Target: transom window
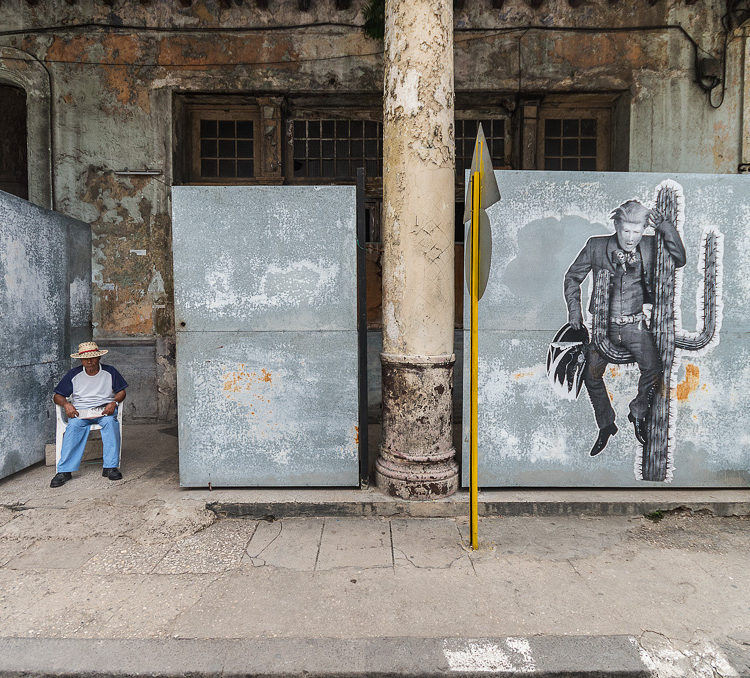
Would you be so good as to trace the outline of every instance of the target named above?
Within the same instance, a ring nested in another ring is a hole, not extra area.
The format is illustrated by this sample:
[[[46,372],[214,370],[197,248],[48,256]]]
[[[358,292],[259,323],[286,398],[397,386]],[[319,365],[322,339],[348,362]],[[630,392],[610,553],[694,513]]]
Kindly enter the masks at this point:
[[[257,183],[260,178],[262,152],[260,140],[259,106],[251,104],[232,106],[198,103],[189,103],[186,107],[186,131],[188,135],[184,168],[187,183],[214,184],[230,184]]]
[[[580,95],[567,98],[560,95],[547,97],[539,108],[536,126],[536,168],[551,171],[608,171],[616,168],[612,166],[612,145],[615,139],[613,132],[613,114],[615,101],[612,95]],[[524,118],[524,133],[531,130],[530,119]],[[529,135],[527,147],[531,147],[534,138]]]
[[[254,120],[220,120],[209,118],[200,118],[200,173],[202,177],[247,178],[254,176]]]
[[[593,118],[547,118],[544,122],[544,170],[593,171],[597,169],[597,120]]]
[[[383,157],[382,146],[382,122],[358,119],[321,119],[294,120],[292,126],[292,148],[293,176],[303,178],[349,179],[356,177],[357,168],[364,166],[368,177],[381,177]]]

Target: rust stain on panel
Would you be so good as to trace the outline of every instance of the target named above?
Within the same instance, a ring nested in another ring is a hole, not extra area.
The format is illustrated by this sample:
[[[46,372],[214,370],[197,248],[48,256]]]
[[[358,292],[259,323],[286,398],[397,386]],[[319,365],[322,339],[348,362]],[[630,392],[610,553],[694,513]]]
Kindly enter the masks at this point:
[[[685,378],[676,387],[676,397],[679,401],[683,401],[687,400],[691,393],[698,389],[700,380],[699,381],[700,373],[698,366],[690,363],[685,365]]]
[[[271,373],[263,368],[259,372],[247,370],[245,364],[238,364],[238,370],[227,372],[222,376],[222,389],[228,399],[235,400],[247,406],[250,414],[254,416],[256,412],[255,408],[260,407],[263,403],[270,404],[270,400],[265,397],[267,388],[264,384],[272,384]],[[272,415],[273,411],[268,409],[267,414]],[[248,398],[255,399],[248,402]]]

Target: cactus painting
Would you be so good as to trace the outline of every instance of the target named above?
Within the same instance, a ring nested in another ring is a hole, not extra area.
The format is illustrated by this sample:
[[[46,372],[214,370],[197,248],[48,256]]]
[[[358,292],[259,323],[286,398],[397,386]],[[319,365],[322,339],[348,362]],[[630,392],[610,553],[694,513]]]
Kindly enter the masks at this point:
[[[702,285],[698,286],[696,315],[699,327],[691,333],[682,327],[681,310],[682,270],[676,269],[674,259],[667,254],[663,237],[657,232],[650,328],[663,366],[663,379],[655,387],[647,417],[646,442],[635,462],[636,477],[642,480],[668,482],[672,480],[674,465],[676,399],[674,393],[681,356],[686,353],[699,354],[709,349],[718,342],[722,319],[722,269],[723,235],[716,227],[704,228],[698,262]],[[612,363],[625,364],[634,363],[634,356],[626,350],[613,344],[608,337],[610,272],[600,269],[594,282],[591,343]],[[655,209],[674,225],[681,236],[685,225],[684,202],[682,187],[674,181],[664,181],[656,188]]]
[[[481,487],[634,488],[750,488],[750,182],[746,175],[634,172],[576,172],[504,170],[498,176],[504,198],[488,211],[493,235],[493,262],[479,315],[479,480]],[[463,468],[470,469],[468,407],[465,407]],[[468,389],[469,361],[464,357],[464,389]],[[471,339],[467,322],[464,334],[465,347]]]

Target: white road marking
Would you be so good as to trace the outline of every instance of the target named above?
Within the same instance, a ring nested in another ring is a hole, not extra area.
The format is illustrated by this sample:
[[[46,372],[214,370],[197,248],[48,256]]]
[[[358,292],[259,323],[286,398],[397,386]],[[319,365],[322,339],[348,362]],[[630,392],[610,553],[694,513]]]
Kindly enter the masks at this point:
[[[637,646],[641,659],[654,678],[715,678],[719,676],[723,678],[736,678],[740,675],[735,668],[731,665],[720,649],[708,641],[703,640],[695,642],[681,649],[674,647],[669,640],[665,639],[658,643],[649,643],[649,649],[644,648],[634,637],[630,640]]]
[[[489,641],[468,641],[445,639],[443,651],[451,671],[459,672],[478,671],[514,671],[524,673],[530,673],[536,670],[536,666],[532,654],[528,639],[516,637],[497,642]]]

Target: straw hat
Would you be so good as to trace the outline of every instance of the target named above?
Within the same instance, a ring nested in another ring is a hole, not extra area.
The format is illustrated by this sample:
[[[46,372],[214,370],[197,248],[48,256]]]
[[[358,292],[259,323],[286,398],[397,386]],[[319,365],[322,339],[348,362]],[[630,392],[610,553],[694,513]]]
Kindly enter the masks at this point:
[[[108,350],[101,350],[94,341],[80,343],[78,347],[78,353],[71,354],[71,357],[77,359],[98,357],[108,353]]]

